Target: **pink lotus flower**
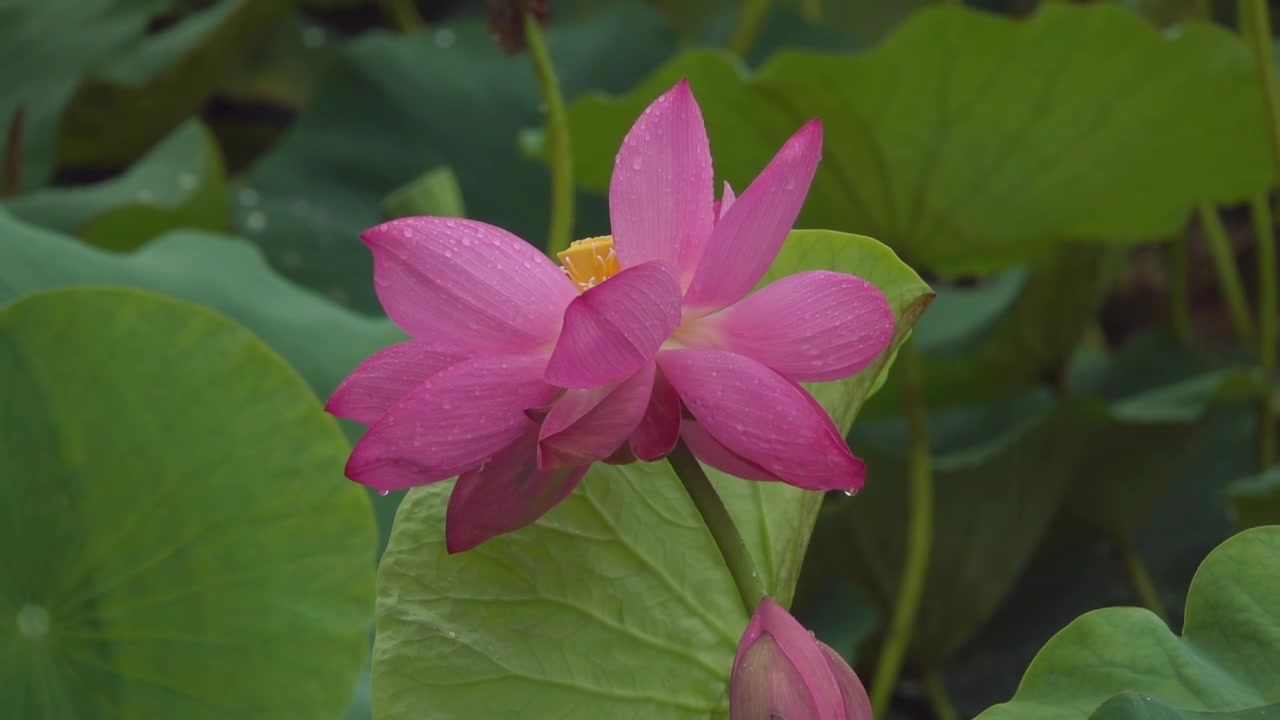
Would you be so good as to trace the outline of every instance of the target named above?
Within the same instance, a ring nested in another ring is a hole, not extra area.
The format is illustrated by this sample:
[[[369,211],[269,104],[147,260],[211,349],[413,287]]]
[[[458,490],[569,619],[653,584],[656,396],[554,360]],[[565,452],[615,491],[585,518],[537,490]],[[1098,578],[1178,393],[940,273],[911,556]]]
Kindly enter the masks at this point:
[[[757,608],[739,644],[730,681],[730,720],[872,720],[872,711],[867,693],[856,674],[834,650],[817,640],[790,614],[770,598],[765,597]]]
[[[682,436],[701,461],[742,478],[777,480],[811,490],[858,489],[866,474],[825,411],[797,382],[846,378],[868,366],[890,342],[895,320],[883,295],[872,284],[851,275],[816,270],[783,278],[748,296],[777,254],[800,210],[820,158],[822,130],[818,120],[804,125],[738,199],[730,189],[715,203],[709,146],[699,109],[685,81],[650,104],[628,134],[618,154],[609,193],[612,236],[579,241],[562,254],[562,269],[517,236],[476,221],[431,217],[406,218],[378,225],[361,236],[373,252],[375,289],[387,314],[414,339],[388,348],[363,361],[328,399],[330,413],[370,425],[345,467],[348,478],[385,492],[457,477],[446,517],[447,547],[454,553],[533,522],[568,495],[593,463],[662,459]]]

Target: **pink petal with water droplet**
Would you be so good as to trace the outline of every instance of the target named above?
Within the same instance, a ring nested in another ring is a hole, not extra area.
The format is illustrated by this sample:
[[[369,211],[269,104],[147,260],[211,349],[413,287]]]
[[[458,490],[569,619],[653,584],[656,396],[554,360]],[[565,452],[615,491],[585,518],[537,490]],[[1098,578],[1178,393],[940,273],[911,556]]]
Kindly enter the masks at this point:
[[[534,522],[570,495],[586,473],[587,466],[546,470],[536,468],[537,430],[525,434],[482,467],[462,474],[453,488],[446,514],[446,546],[449,554],[469,550],[494,537],[520,529]]]
[[[563,330],[547,364],[546,381],[566,388],[585,389],[613,382],[629,375],[649,363],[680,320],[680,289],[667,263],[650,262],[626,269],[576,298],[565,311]]]
[[[640,422],[648,406],[654,383],[655,365],[651,362],[630,376],[616,383],[587,390],[569,390],[560,397],[543,421],[539,437],[538,466],[544,469],[585,465],[610,457],[624,444]]]
[[[666,350],[658,354],[658,365],[681,397],[681,401],[706,432],[729,451],[745,459],[787,484],[811,490],[858,490],[865,480],[865,463],[853,456],[828,414],[803,388],[750,358],[723,350]]]
[[[564,309],[577,295],[577,288],[560,267],[523,240],[497,227],[470,220],[433,217],[410,217],[384,223],[361,234],[373,253],[375,289],[387,314],[411,336],[475,353],[513,354],[548,348],[558,334]]]
[[[478,466],[536,426],[526,415],[524,410],[548,404],[560,390],[540,380],[546,358],[535,356],[484,356],[462,361],[429,378],[392,407],[361,437],[348,461],[345,475],[353,480],[378,490],[395,490],[443,480]]]
[[[806,197],[821,155],[822,125],[814,119],[801,128],[778,152],[768,165],[716,223],[685,296],[685,309],[703,313],[726,307],[741,298],[752,289],[771,264],[793,226]]]
[[[611,229],[618,255],[623,268],[654,260],[670,263],[677,268],[678,277],[690,278],[713,227],[713,175],[710,150],[701,112],[686,81],[682,81],[648,106],[627,134],[617,155],[609,189]]]
[[[417,386],[444,369],[466,358],[466,354],[457,350],[443,349],[430,342],[408,341],[385,348],[363,360],[340,384],[327,401],[325,409],[336,416],[370,425],[377,421],[390,407],[402,399]]]
[[[848,377],[866,368],[879,357],[892,340],[895,324],[893,312],[883,294],[872,284],[856,276],[826,271],[811,271],[784,277],[725,309],[689,323],[700,328],[688,336],[701,339],[707,346],[729,350],[752,358],[795,381],[829,381]]]

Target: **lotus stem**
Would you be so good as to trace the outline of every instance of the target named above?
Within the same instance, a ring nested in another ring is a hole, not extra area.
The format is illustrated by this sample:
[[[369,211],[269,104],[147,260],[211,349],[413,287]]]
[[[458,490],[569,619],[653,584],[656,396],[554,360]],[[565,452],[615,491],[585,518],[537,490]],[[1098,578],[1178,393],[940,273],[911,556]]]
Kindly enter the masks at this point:
[[[572,148],[567,112],[559,81],[539,22],[533,14],[526,11],[524,30],[528,53],[534,67],[545,107],[551,177],[551,215],[547,241],[547,253],[551,256],[568,248],[572,239],[574,219],[574,186]]]
[[[1253,342],[1254,328],[1250,314],[1242,281],[1233,256],[1229,238],[1217,210],[1211,204],[1203,203],[1197,207],[1198,215],[1205,232],[1223,295],[1238,339],[1241,345],[1248,346]]]
[[[923,382],[922,361],[914,339],[910,339],[901,346],[897,362],[901,375],[909,444],[908,469],[909,510],[907,548],[902,580],[897,593],[892,616],[875,672],[871,696],[874,717],[885,717],[907,653],[927,577],[932,542],[934,494],[927,412]]]
[[[1113,543],[1121,558],[1127,578],[1140,604],[1167,624],[1168,618],[1154,581],[1148,571],[1135,542],[1129,536],[1120,536],[1115,539]]]
[[[766,593],[762,578],[747,546],[722,500],[696,458],[681,438],[668,457],[669,462],[677,474],[719,549],[741,596],[748,616],[752,614]]]
[[[935,720],[959,720],[959,715],[940,676],[936,671],[930,670],[923,674],[922,679],[927,697],[934,712]]]
[[[771,5],[771,0],[746,0],[745,6],[733,31],[727,46],[729,50],[744,60],[748,57],[758,37]]]

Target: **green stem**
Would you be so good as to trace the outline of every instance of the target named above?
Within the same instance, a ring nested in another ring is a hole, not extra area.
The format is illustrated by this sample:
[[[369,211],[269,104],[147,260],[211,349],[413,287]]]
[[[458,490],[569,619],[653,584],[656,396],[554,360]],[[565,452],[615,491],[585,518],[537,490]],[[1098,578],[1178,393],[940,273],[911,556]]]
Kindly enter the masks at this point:
[[[747,546],[722,500],[697,460],[681,438],[667,458],[703,519],[722,555],[741,596],[748,615],[752,614],[766,592],[761,576]]]
[[[745,6],[733,31],[727,46],[729,50],[741,58],[746,59],[755,43],[771,5],[771,0],[746,0]]]
[[[1259,195],[1251,198],[1251,215],[1258,246],[1259,316],[1259,359],[1263,378],[1259,400],[1260,423],[1259,432],[1259,450],[1260,472],[1271,468],[1276,462],[1276,440],[1277,422],[1276,409],[1272,399],[1272,389],[1276,374],[1277,316],[1280,312],[1277,283],[1275,242],[1273,218],[1267,195]]]
[[[1253,198],[1251,208],[1258,248],[1260,345],[1259,355],[1264,377],[1260,402],[1260,458],[1263,472],[1275,463],[1276,414],[1271,398],[1276,367],[1277,301],[1276,254],[1274,228],[1267,196]],[[1265,0],[1242,1],[1239,6],[1241,29],[1246,35],[1253,52],[1268,115],[1270,135],[1276,173],[1280,178],[1280,93],[1272,51],[1271,25],[1268,4]]]
[[[875,673],[871,697],[874,717],[885,717],[910,643],[913,626],[922,598],[928,570],[933,528],[933,482],[922,364],[914,339],[910,339],[900,348],[897,365],[900,370],[908,429],[909,455],[908,459],[909,503],[908,539],[904,570],[891,621],[885,637]]]
[[[1184,235],[1175,238],[1171,241],[1167,257],[1167,277],[1170,320],[1174,335],[1183,345],[1189,345],[1192,340],[1192,330],[1188,283],[1188,238]]]
[[[574,186],[572,148],[566,107],[558,79],[538,20],[527,11],[524,24],[527,48],[536,73],[546,110],[552,203],[547,245],[547,253],[554,258],[555,254],[568,248],[572,238],[574,218]]]
[[[1211,205],[1201,203],[1197,209],[1212,255],[1220,286],[1238,338],[1242,345],[1250,345],[1254,336],[1254,330],[1247,303],[1242,281],[1234,259],[1227,233],[1217,210]]]
[[[939,674],[931,670],[924,673],[922,678],[926,694],[928,698],[936,720],[958,720],[959,716],[951,700],[948,692]]]
[[[1121,558],[1127,578],[1138,599],[1139,603],[1167,623],[1168,619],[1154,582],[1149,573],[1134,542],[1127,536],[1116,537],[1113,543]]]
[[[418,11],[414,0],[380,0],[380,6],[385,17],[390,25],[399,32],[407,34],[419,31],[425,28],[426,24]]]

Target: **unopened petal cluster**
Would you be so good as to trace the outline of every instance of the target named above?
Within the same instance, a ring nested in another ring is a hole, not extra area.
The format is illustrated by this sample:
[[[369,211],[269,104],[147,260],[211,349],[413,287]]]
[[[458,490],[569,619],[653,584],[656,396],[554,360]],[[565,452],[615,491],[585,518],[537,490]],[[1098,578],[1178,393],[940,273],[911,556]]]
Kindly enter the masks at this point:
[[[765,597],[755,612],[739,644],[730,681],[730,720],[873,720],[868,694],[852,668],[830,647],[819,641],[792,616],[772,599]]]

